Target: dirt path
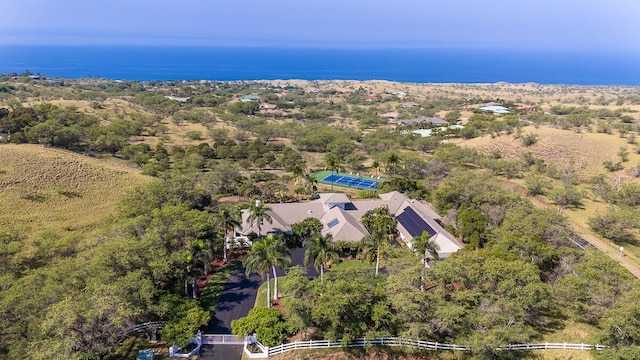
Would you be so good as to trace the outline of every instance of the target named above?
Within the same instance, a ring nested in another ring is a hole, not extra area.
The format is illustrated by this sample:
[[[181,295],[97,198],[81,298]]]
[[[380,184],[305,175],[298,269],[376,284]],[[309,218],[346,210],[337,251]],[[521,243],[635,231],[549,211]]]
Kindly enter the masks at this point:
[[[638,263],[638,259],[631,255],[623,251],[621,256],[619,246],[603,240],[599,238],[580,226],[570,221],[570,224],[575,232],[581,237],[614,260],[618,262],[635,276],[635,277],[640,278],[640,266]]]
[[[619,246],[608,241],[600,239],[589,230],[578,224],[574,221],[572,221],[571,216],[567,215],[566,217],[569,224],[576,234],[593,246],[598,249],[623,266],[633,275],[637,278],[640,278],[640,259],[630,254],[623,251],[622,256],[620,256],[620,250]],[[526,194],[526,189],[520,185],[505,179],[500,179],[501,184],[511,189],[524,195]],[[547,208],[554,209],[558,207],[537,197],[527,197],[537,208]]]

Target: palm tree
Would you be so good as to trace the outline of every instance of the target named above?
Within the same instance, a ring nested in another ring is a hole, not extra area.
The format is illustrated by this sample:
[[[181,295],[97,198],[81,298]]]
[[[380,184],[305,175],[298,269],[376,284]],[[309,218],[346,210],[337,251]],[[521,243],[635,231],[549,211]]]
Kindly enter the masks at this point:
[[[251,251],[243,261],[243,266],[244,264],[246,274],[254,273],[258,273],[266,279],[267,287],[267,307],[271,308],[270,275],[270,265],[267,259],[267,250],[264,241],[256,241],[253,245]]]
[[[394,175],[396,174],[396,169],[398,165],[399,165],[401,160],[397,154],[395,153],[391,153],[387,159],[386,164],[387,170],[391,169]]]
[[[304,261],[305,267],[312,263],[313,263],[316,269],[320,271],[320,277],[322,283],[323,277],[324,270],[330,262],[336,262],[339,258],[339,250],[333,241],[332,235],[323,236],[320,234],[315,234],[315,235],[305,240],[304,245],[306,248]]]
[[[362,239],[361,255],[365,260],[371,261],[374,257],[376,261],[376,266],[375,273],[376,277],[379,273],[379,268],[381,255],[381,251],[383,247],[387,242],[387,236],[383,233],[375,232]]]
[[[379,173],[379,170],[381,165],[380,165],[379,161],[375,160],[374,160],[371,165],[371,169],[375,169],[376,173],[376,177]]]
[[[431,237],[428,232],[424,231],[420,237],[413,238],[413,249],[423,257],[423,261],[426,267],[429,265],[429,259],[438,260],[439,256],[438,252],[440,249],[438,245],[432,240],[430,240]]]
[[[255,204],[249,207],[249,214],[248,221],[252,224],[257,225],[258,231],[258,238],[261,238],[261,226],[265,220],[271,224],[272,223],[272,219],[268,212],[272,210],[259,200],[256,200]]]
[[[274,300],[278,300],[278,284],[276,272],[276,266],[285,267],[291,265],[291,256],[284,241],[279,237],[270,235],[257,241],[253,244],[251,252],[243,262],[247,273],[257,272],[266,277],[267,285],[267,307],[271,307],[270,273],[268,272],[272,271],[274,276]]]
[[[274,294],[273,299],[278,300],[279,293],[278,292],[278,280],[276,272],[276,265],[284,269],[290,266],[292,262],[291,255],[287,247],[287,246],[282,233],[277,236],[272,235],[267,237],[268,258],[273,272],[274,280]]]
[[[218,214],[214,215],[214,221],[217,225],[222,227],[224,229],[223,244],[223,262],[226,263],[228,259],[227,244],[227,238],[229,234],[230,230],[232,230],[236,227],[240,226],[241,222],[239,218],[239,214],[237,211],[227,208],[221,208]]]

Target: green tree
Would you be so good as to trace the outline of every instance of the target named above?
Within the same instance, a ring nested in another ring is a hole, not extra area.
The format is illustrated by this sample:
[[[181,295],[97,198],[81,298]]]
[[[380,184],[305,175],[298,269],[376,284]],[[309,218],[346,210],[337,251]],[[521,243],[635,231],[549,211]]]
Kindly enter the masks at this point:
[[[331,263],[336,263],[339,259],[339,249],[335,244],[331,235],[329,234],[324,236],[318,233],[309,238],[304,241],[304,246],[306,247],[304,261],[305,266],[312,264],[320,271],[320,280],[323,281],[324,269]]]
[[[375,170],[376,176],[380,173],[379,172],[381,166],[379,162],[380,161],[374,160],[371,165],[370,168],[373,170]]]
[[[486,240],[486,231],[488,226],[489,218],[477,209],[469,208],[463,208],[456,215],[457,232],[464,242],[465,242],[475,249],[483,247],[484,243]]]
[[[395,176],[398,166],[400,165],[401,161],[400,157],[394,152],[390,154],[389,155],[386,160],[386,167],[387,171],[391,171]]]
[[[545,194],[547,190],[551,185],[551,181],[540,175],[533,175],[525,178],[525,185],[527,189],[527,192],[530,196],[541,195]]]
[[[219,212],[214,215],[213,219],[214,223],[220,226],[224,229],[223,244],[223,260],[225,264],[228,259],[227,240],[226,240],[229,235],[230,231],[233,231],[233,229],[241,225],[240,215],[238,211],[234,209],[226,208],[221,208]]]
[[[239,337],[255,334],[258,341],[267,346],[275,346],[283,343],[286,338],[286,324],[279,310],[261,307],[255,307],[249,311],[249,314],[245,317],[238,319],[232,321],[231,326],[233,334]]]
[[[297,236],[304,242],[308,238],[319,235],[323,227],[322,223],[316,218],[309,217],[300,222],[292,224],[291,227],[293,234]]]
[[[551,191],[549,194],[550,199],[555,203],[563,207],[575,207],[580,206],[583,196],[582,192],[577,189],[575,185],[566,184],[561,188],[557,188]]]
[[[379,234],[387,240],[393,240],[397,234],[397,222],[394,216],[390,213],[389,209],[386,205],[369,210],[361,217],[361,222],[370,234]]]
[[[262,224],[266,221],[271,224],[273,220],[269,214],[271,210],[268,206],[261,201],[257,199],[254,204],[249,207],[249,216],[247,220],[252,224],[256,225],[258,229],[258,237],[261,238],[261,230]]]
[[[387,238],[383,233],[375,232],[363,238],[361,242],[360,255],[362,258],[368,261],[375,259],[376,264],[375,271],[376,276],[379,274],[380,262],[382,256],[382,252],[383,248],[387,245]]]
[[[274,300],[278,300],[278,281],[276,271],[276,266],[285,267],[289,266],[291,262],[291,256],[284,241],[280,237],[269,235],[255,242],[252,247],[251,251],[245,259],[243,263],[248,273],[255,272],[259,273],[266,277],[267,285],[267,294],[268,300],[267,307],[271,306],[270,277],[269,272],[272,271],[274,278]]]
[[[432,240],[428,232],[424,231],[419,238],[418,236],[412,240],[413,250],[417,252],[422,257],[424,265],[428,266],[430,260],[438,260],[439,256],[438,251],[440,250],[438,245]]]

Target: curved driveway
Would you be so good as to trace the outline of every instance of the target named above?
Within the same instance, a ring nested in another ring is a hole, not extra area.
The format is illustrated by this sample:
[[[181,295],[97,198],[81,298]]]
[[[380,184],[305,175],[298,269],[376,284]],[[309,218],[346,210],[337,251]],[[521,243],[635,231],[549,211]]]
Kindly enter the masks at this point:
[[[258,288],[263,281],[259,275],[253,274],[246,276],[244,269],[240,269],[231,274],[227,281],[221,294],[214,314],[207,328],[205,333],[226,334],[231,334],[231,321],[246,316],[254,306]],[[207,345],[202,348],[200,359],[213,360],[224,360],[241,359],[243,346],[234,345]],[[293,265],[304,266],[304,248],[297,248],[291,251]],[[315,277],[320,274],[312,267],[308,267],[307,274],[311,277]],[[284,272],[280,269],[277,269],[278,276],[283,276]]]

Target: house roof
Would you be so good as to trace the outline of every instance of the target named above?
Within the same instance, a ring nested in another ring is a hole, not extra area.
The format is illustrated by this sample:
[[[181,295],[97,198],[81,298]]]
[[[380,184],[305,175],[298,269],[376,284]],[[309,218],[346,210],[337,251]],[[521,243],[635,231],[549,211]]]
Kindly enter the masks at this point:
[[[331,234],[335,240],[358,241],[369,234],[365,227],[360,223],[360,219],[368,211],[385,205],[398,221],[398,231],[401,238],[411,247],[411,240],[420,234],[426,229],[440,248],[439,255],[443,258],[463,247],[460,243],[439,224],[440,216],[427,204],[410,198],[399,192],[395,191],[378,195],[380,199],[358,200],[351,201],[344,193],[321,193],[319,199],[303,203],[273,204],[266,204],[270,209],[269,214],[272,219],[272,223],[264,222],[260,228],[261,234],[280,232],[290,232],[292,224],[300,222],[307,218],[312,217],[320,220],[323,225],[322,235]],[[254,232],[259,232],[257,224],[248,222],[249,210],[242,210],[242,227],[236,230],[245,235]],[[333,206],[329,208],[329,204],[341,204],[349,206]]]
[[[385,113],[378,115],[383,118],[396,118],[400,115],[399,114],[398,112],[389,112]]]
[[[351,203],[351,201],[346,194],[342,193],[322,193],[324,194],[320,194],[320,198],[313,201],[318,201],[323,203],[324,204],[342,204]]]
[[[410,108],[419,106],[421,105],[415,102],[405,102],[400,105],[405,108]]]
[[[449,125],[448,121],[435,117],[419,117],[419,118],[400,120],[398,120],[398,123],[404,125],[410,125],[422,123],[429,123],[435,125]]]
[[[485,111],[490,111],[496,114],[504,114],[509,113],[509,111],[506,107],[497,105],[495,106],[484,106],[479,109]]]
[[[243,101],[248,101],[259,100],[260,98],[260,97],[256,95],[251,95],[245,95],[240,98]]]

